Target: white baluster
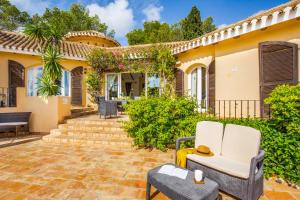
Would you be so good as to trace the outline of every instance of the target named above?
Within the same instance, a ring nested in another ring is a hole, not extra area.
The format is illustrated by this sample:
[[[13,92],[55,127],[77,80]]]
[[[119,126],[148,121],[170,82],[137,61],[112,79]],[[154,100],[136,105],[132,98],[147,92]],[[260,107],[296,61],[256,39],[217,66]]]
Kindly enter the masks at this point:
[[[225,36],[225,31],[223,30],[219,33],[221,34],[220,39],[220,40],[224,40]]]
[[[262,28],[266,27],[266,24],[268,16],[262,16],[261,19],[261,23],[260,28]]]
[[[275,11],[272,15],[272,19],[271,24],[275,24],[279,21],[278,20],[279,11]]]
[[[257,30],[255,29],[257,28],[256,25],[258,20],[257,19],[253,19],[252,21],[251,19],[251,31]]]
[[[228,28],[227,31],[227,38],[230,38],[232,35],[232,28]]]
[[[240,33],[239,29],[240,31],[240,26],[235,26],[234,28],[235,32],[234,30],[234,36],[238,36]]]
[[[295,17],[300,17],[300,3],[298,3],[296,7],[296,12]]]
[[[202,40],[202,45],[205,46],[206,44],[206,37],[203,37]]]
[[[290,12],[292,8],[293,7],[286,7],[284,10],[284,16],[283,20],[285,21],[289,19]]]
[[[247,33],[248,23],[249,22],[244,22],[242,25],[243,29],[242,27],[242,33]]]

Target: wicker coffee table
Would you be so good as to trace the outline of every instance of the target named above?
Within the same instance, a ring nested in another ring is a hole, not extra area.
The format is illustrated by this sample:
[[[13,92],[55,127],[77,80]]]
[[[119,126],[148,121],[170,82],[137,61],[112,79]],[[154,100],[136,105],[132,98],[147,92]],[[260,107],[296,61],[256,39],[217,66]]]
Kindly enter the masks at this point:
[[[218,199],[219,192],[218,188],[218,184],[212,180],[205,178],[205,184],[195,184],[194,179],[194,172],[188,170],[188,174],[185,180],[175,177],[159,173],[158,172],[161,166],[159,166],[149,171],[147,178],[146,199],[149,200],[157,194],[161,192],[168,197],[175,200],[214,200]],[[153,186],[158,190],[151,195],[150,191],[152,186]],[[167,165],[173,165],[172,163]]]

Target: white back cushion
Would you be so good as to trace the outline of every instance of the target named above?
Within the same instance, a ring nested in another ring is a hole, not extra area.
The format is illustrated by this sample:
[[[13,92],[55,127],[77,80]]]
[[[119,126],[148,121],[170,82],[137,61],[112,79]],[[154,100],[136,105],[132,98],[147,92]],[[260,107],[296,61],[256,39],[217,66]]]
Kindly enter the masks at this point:
[[[223,134],[223,124],[218,122],[207,121],[197,122],[196,133],[195,144],[195,148],[196,148],[200,145],[204,145],[209,147],[212,152],[216,155],[220,155],[221,151]]]
[[[227,124],[225,128],[223,141],[222,146],[222,151],[221,155],[228,158],[245,163],[245,164],[249,164],[251,163],[251,159],[257,155],[259,151],[260,146],[261,132],[253,128],[244,126],[229,124]]]

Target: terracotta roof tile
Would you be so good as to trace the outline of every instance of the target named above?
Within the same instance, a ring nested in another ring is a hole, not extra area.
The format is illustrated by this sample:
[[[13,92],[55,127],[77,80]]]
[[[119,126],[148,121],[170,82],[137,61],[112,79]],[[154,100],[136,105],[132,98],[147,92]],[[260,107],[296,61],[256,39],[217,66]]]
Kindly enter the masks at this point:
[[[273,16],[274,12],[283,13],[286,11],[288,14],[290,9],[292,14],[286,19],[285,20],[281,14],[281,19],[276,21],[276,23],[280,23],[286,20],[300,17],[300,0],[294,0],[276,7],[253,16],[221,29],[216,30],[203,36],[188,41],[184,41],[164,43],[159,44],[172,48],[174,54],[180,53],[190,49],[215,43],[222,40],[236,36],[235,34],[231,34],[227,37],[220,37],[222,31],[227,31],[227,33],[230,28],[234,28],[238,26],[241,28],[242,24],[257,19],[261,24],[262,17],[267,16]],[[146,48],[158,44],[149,44],[128,46],[108,47],[102,47],[75,42],[68,41],[64,40],[60,45],[60,50],[64,57],[68,59],[81,60],[86,60],[86,57],[90,51],[94,48],[100,48],[105,49],[109,51],[121,53],[130,52],[134,57]],[[38,46],[39,46],[38,42],[21,33],[9,32],[0,30],[0,51],[12,52],[17,53],[36,55],[39,55]],[[105,37],[103,34],[95,31],[80,31],[78,32],[71,32],[66,34],[65,38],[73,37],[81,35],[85,35],[101,37]],[[245,33],[251,32],[253,30],[248,27],[247,31]],[[244,34],[244,31],[239,31],[238,30],[239,34]],[[46,44],[42,42],[41,46],[45,46]],[[255,30],[261,28],[261,26],[256,28]],[[274,25],[272,23],[267,25]]]
[[[74,37],[87,36],[97,37],[105,39],[114,43],[115,45],[120,46],[120,43],[114,39],[110,37],[106,36],[102,33],[94,30],[88,30],[84,31],[75,31],[67,33],[64,37],[66,39]]]

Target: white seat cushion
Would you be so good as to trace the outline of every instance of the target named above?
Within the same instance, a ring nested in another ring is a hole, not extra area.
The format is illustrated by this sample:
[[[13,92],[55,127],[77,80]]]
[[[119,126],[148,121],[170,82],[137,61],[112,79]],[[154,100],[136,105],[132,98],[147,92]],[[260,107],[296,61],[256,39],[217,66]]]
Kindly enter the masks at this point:
[[[6,123],[0,123],[0,126],[15,126],[26,125],[29,123],[25,122],[8,122]]]
[[[196,133],[195,144],[195,148],[196,148],[200,145],[204,145],[209,147],[212,152],[216,155],[220,155],[221,151],[223,134],[223,124],[218,122],[207,121],[197,122]]]
[[[222,146],[222,150],[221,155],[227,158],[250,165],[251,161],[251,159],[257,155],[259,151],[260,145],[261,136],[260,131],[250,127],[243,126],[231,124],[227,124],[225,128],[223,141]]]
[[[226,158],[227,157],[219,156],[207,157],[194,154],[189,154],[188,153],[187,158],[195,162],[199,163],[203,165],[217,170],[233,176],[246,179],[249,177],[250,169],[250,165],[230,159]]]

